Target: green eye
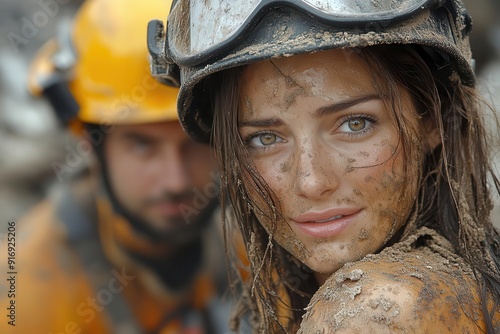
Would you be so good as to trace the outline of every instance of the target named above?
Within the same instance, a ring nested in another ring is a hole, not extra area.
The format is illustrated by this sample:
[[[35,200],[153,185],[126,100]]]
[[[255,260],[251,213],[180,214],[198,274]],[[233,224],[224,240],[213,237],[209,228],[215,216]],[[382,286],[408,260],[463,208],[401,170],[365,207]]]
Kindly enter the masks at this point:
[[[261,133],[256,133],[249,136],[245,141],[249,147],[257,148],[262,149],[267,149],[271,147],[275,144],[279,144],[285,140],[278,135],[271,132],[259,132]]]
[[[266,133],[259,136],[260,141],[262,145],[271,145],[275,143],[276,143],[277,139],[276,135],[270,133]]]
[[[351,136],[361,136],[367,133],[367,131],[371,130],[376,122],[377,121],[369,116],[361,115],[353,115],[345,118],[339,128],[337,129],[336,133],[340,133],[345,134]]]
[[[348,121],[348,126],[350,130],[355,131],[359,131],[363,130],[366,126],[366,120],[363,118],[355,118]]]

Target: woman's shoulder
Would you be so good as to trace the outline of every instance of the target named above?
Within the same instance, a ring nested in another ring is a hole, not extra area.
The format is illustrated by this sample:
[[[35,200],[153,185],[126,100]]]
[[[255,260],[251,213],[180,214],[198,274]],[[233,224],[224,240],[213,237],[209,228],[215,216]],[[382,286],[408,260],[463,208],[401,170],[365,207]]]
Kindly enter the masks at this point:
[[[302,322],[300,333],[454,333],[480,333],[483,326],[478,285],[469,266],[451,251],[451,247],[446,241],[430,231],[425,230],[420,233],[375,255],[370,255],[357,262],[347,264],[328,279],[312,298]]]

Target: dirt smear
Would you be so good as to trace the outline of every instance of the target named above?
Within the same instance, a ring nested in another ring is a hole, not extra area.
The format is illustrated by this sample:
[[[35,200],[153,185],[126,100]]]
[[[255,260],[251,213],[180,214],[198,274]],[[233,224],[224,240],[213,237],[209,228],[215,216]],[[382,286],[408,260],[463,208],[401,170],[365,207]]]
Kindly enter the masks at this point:
[[[354,323],[377,324],[375,328],[382,328],[403,333],[419,330],[399,321],[402,314],[419,319],[419,317],[428,317],[430,308],[440,305],[446,308],[446,312],[440,311],[441,317],[436,316],[435,321],[441,321],[452,327],[461,320],[465,319],[469,322],[480,319],[480,310],[477,305],[472,270],[460,257],[453,253],[453,249],[447,240],[428,228],[420,228],[404,241],[387,248],[380,253],[368,255],[360,261],[349,263],[331,276],[312,298],[304,316],[301,328],[298,333],[328,333],[336,330],[350,328]]]

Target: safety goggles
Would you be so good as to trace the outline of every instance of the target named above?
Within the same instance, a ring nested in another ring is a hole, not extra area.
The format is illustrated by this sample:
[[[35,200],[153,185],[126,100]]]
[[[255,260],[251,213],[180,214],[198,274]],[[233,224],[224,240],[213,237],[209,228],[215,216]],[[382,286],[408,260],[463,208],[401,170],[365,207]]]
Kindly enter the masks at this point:
[[[340,28],[351,29],[355,28],[368,30],[374,27],[388,27],[408,19],[429,8],[443,5],[445,0],[272,0],[178,0],[173,6],[168,19],[167,44],[167,51],[170,57],[178,64],[186,66],[195,66],[205,62],[217,55],[228,51],[245,38],[252,29],[266,13],[277,8],[288,7],[310,15],[325,24]]]

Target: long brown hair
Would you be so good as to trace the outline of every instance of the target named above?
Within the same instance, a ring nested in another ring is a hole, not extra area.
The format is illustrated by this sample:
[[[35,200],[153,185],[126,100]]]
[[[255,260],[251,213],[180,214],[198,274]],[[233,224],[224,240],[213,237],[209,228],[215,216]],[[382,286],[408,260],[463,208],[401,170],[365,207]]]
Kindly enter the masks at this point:
[[[425,52],[418,46],[375,46],[348,50],[366,62],[377,77],[376,83],[380,94],[387,95],[395,113],[404,155],[410,158],[413,145],[399,106],[398,87],[403,87],[410,93],[418,113],[440,131],[441,144],[425,157],[420,173],[418,197],[408,218],[413,216],[412,223],[406,223],[397,238],[402,238],[418,227],[425,226],[432,228],[449,240],[457,253],[473,267],[482,291],[482,308],[489,334],[494,332],[491,314],[499,311],[500,293],[500,236],[491,224],[490,213],[492,208],[490,188],[492,184],[499,190],[499,182],[490,165],[487,133],[483,125],[481,100],[475,88],[468,87],[462,84],[457,74],[452,71],[441,73],[425,60]],[[276,243],[273,239],[273,229],[268,233],[258,221],[257,215],[267,215],[275,225],[281,223],[280,207],[271,191],[254,167],[238,131],[238,115],[240,80],[245,67],[238,67],[214,75],[210,83],[213,99],[213,121],[212,142],[216,150],[221,169],[222,183],[222,206],[227,206],[226,197],[230,202],[243,237],[251,268],[251,280],[242,283],[242,294],[247,302],[243,305],[254,313],[252,326],[256,332],[263,333],[296,332],[305,308],[318,286],[311,271]],[[262,198],[257,201],[249,196],[249,187]],[[494,297],[493,309],[487,307],[487,295]],[[246,312],[238,310],[236,319]],[[266,203],[266,208],[260,207],[258,203]]]

